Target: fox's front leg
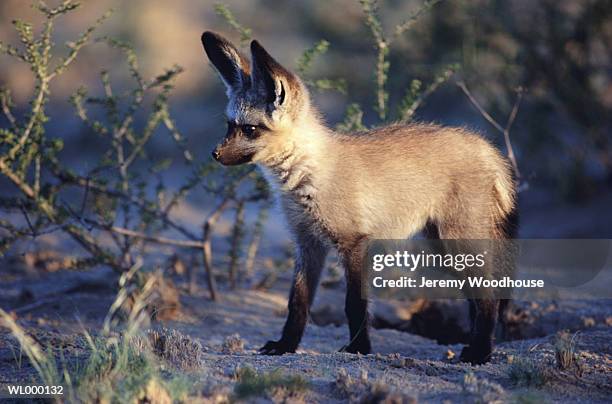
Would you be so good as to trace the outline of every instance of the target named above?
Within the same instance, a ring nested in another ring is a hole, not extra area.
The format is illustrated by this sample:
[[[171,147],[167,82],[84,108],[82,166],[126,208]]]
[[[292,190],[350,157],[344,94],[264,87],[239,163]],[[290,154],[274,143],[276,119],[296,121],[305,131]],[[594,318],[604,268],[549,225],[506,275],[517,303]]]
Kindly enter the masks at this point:
[[[367,245],[365,238],[360,238],[342,246],[340,251],[344,259],[347,285],[345,307],[345,313],[349,324],[350,338],[349,344],[340,350],[352,353],[370,354],[371,350],[371,345],[369,335],[369,330],[367,304],[368,304],[366,291],[363,287],[362,279],[363,271],[363,264],[365,257]]]
[[[322,242],[313,237],[302,237],[298,241],[296,264],[293,281],[288,303],[288,316],[279,341],[269,341],[260,349],[261,353],[268,355],[281,355],[285,353],[292,353],[296,351],[302,337],[308,317],[309,309],[313,301],[321,272],[323,268],[328,249]]]

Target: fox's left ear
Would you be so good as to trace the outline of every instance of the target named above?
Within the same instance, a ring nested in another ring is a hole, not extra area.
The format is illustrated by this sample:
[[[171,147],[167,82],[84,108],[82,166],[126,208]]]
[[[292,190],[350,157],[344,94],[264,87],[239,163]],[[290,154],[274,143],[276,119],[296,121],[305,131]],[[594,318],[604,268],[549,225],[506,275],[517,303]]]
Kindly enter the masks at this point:
[[[203,33],[201,38],[206,54],[219,73],[229,93],[236,91],[245,86],[249,81],[249,76],[250,66],[246,57],[241,54],[236,47],[223,37],[213,32],[208,31]]]
[[[288,93],[295,94],[299,91],[300,87],[299,81],[297,77],[283,67],[260,45],[258,41],[254,40],[251,43],[252,65],[251,72],[254,85],[258,86],[260,90],[264,92],[267,103],[277,107],[284,105],[287,101]]]

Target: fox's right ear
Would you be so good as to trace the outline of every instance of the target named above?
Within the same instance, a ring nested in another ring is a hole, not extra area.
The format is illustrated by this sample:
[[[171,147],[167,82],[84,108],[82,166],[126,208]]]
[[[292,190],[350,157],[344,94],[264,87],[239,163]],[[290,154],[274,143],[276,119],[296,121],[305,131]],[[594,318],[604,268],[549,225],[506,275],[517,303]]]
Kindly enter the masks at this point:
[[[250,65],[248,59],[244,56],[228,40],[217,34],[209,31],[205,31],[201,38],[205,51],[211,63],[215,66],[228,90],[228,93],[239,89],[249,81],[250,69]]]

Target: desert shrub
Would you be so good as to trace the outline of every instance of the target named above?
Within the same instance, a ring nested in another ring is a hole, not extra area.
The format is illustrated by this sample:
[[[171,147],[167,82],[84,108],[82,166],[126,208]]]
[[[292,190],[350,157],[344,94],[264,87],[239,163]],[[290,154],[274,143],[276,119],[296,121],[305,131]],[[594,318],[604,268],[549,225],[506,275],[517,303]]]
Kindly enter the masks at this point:
[[[512,383],[517,386],[534,387],[540,387],[545,385],[551,381],[553,376],[551,368],[547,363],[530,358],[526,356],[513,356],[510,361],[508,369],[508,375]]]
[[[159,330],[148,330],[143,335],[137,336],[133,343],[137,343],[145,349],[149,348],[157,357],[162,359],[179,369],[187,370],[198,368],[201,364],[204,350],[200,342],[176,330],[172,329],[163,328]]]
[[[237,382],[234,388],[234,393],[238,399],[244,399],[249,397],[262,396],[271,393],[278,389],[282,389],[288,392],[302,392],[308,388],[308,381],[299,375],[287,375],[278,369],[271,372],[259,372],[249,367],[244,367],[237,370]]]
[[[203,257],[211,298],[216,298],[210,244],[211,234],[220,215],[228,209],[243,209],[246,203],[260,203],[268,199],[268,191],[264,181],[249,167],[222,171],[209,159],[197,161],[191,153],[170,111],[169,100],[176,77],[182,72],[182,67],[174,66],[153,77],[144,77],[140,70],[136,53],[128,43],[109,37],[94,38],[95,31],[111,14],[106,13],[75,40],[67,43],[68,55],[61,58],[61,49],[53,44],[54,27],[59,19],[65,18],[81,5],[71,0],[63,0],[55,9],[40,1],[35,6],[45,19],[40,32],[28,22],[17,20],[13,24],[22,44],[16,46],[0,42],[0,53],[19,60],[28,68],[36,84],[29,110],[22,114],[14,113],[10,91],[6,87],[0,90],[1,110],[9,125],[0,129],[0,175],[13,186],[0,197],[0,208],[9,214],[0,220],[0,254],[6,251],[16,242],[56,232],[75,241],[82,249],[82,254],[68,263],[70,267],[88,267],[99,264],[111,266],[119,273],[128,271],[143,256],[147,265],[161,261],[151,253],[150,245],[167,245],[184,252],[189,251]],[[73,64],[82,49],[93,42],[102,43],[124,54],[131,81],[129,89],[115,88],[114,71],[103,70],[100,74],[101,94],[95,94],[82,85],[69,100],[83,124],[85,136],[95,141],[97,158],[89,162],[89,168],[74,169],[62,153],[63,139],[60,134],[48,130],[48,104],[53,82]],[[176,220],[173,214],[177,205],[197,188],[220,202],[195,231]],[[166,135],[181,157],[174,160],[155,157],[153,141]],[[165,182],[165,175],[177,164],[191,173],[170,189]],[[236,220],[233,239],[243,234],[244,223]],[[234,251],[242,246],[235,239],[232,243]]]

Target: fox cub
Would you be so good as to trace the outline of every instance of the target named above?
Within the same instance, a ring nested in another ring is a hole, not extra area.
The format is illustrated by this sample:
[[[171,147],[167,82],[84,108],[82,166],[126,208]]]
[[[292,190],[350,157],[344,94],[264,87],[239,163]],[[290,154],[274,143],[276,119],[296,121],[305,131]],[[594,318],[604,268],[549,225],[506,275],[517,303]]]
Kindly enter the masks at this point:
[[[250,43],[251,62],[226,39],[212,32],[205,32],[201,38],[206,53],[227,88],[227,135],[211,154],[222,165],[257,163],[278,195],[296,244],[296,267],[288,304],[288,316],[280,340],[267,342],[259,352],[270,355],[280,355],[296,351],[302,337],[328,249],[336,248],[344,264],[347,284],[345,310],[350,331],[350,342],[345,348],[346,352],[368,354],[371,350],[367,321],[367,298],[362,291],[362,266],[369,239],[407,239],[427,227],[427,236],[443,239],[504,239],[512,236],[510,220],[515,210],[515,187],[509,163],[497,150],[481,137],[464,129],[443,127],[430,124],[396,124],[357,134],[336,133],[325,125],[310,100],[308,91],[300,79],[273,59],[257,40]],[[505,302],[492,299],[470,299],[472,330],[469,344],[462,351],[461,360],[473,363],[485,363],[491,355],[495,325]]]

